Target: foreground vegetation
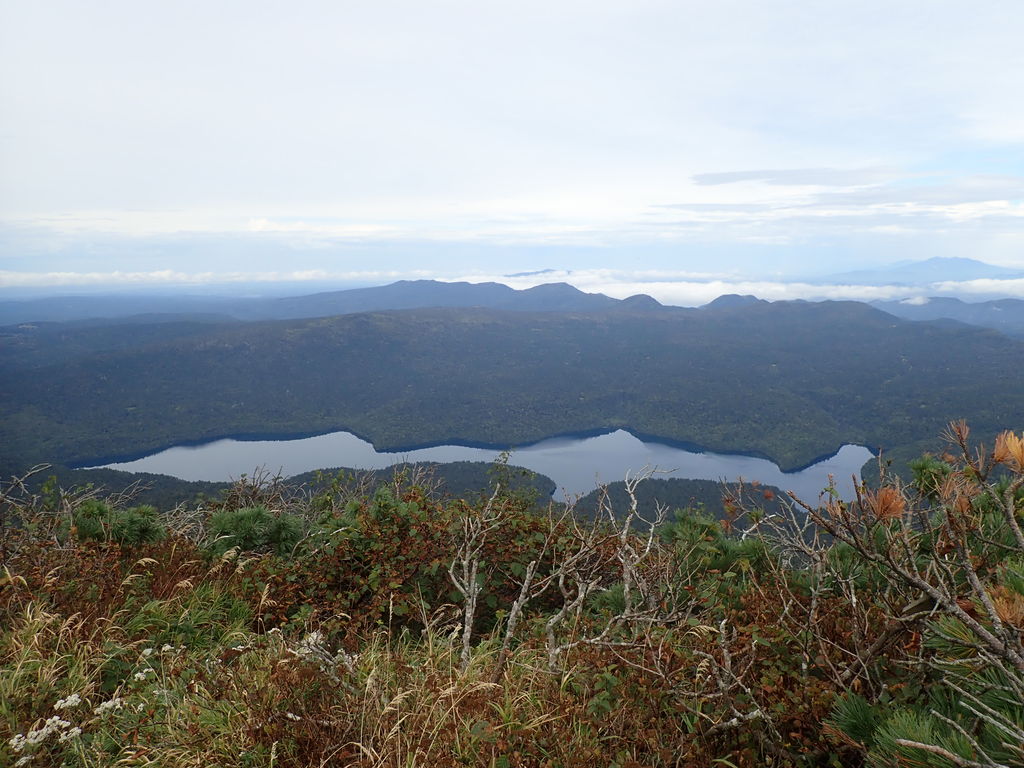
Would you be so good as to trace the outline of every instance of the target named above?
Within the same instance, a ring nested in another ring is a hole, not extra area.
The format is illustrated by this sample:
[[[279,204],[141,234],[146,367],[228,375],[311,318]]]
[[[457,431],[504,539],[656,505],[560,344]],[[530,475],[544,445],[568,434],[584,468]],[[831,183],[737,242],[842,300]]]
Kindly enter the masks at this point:
[[[328,766],[755,766],[1008,766],[1024,764],[1024,534],[1024,439],[1007,431],[989,448],[972,444],[964,424],[949,430],[950,452],[918,461],[912,486],[887,477],[850,504],[828,497],[821,507],[792,500],[765,514],[761,488],[737,492],[727,502],[734,516],[722,525],[693,511],[643,515],[636,500],[643,477],[628,479],[620,496],[605,498],[592,522],[535,504],[528,490],[508,491],[500,466],[491,491],[477,498],[440,500],[425,477],[407,475],[373,491],[339,479],[308,494],[266,477],[245,478],[215,501],[162,514],[124,498],[100,499],[91,490],[30,492],[18,481],[5,487],[0,510],[0,763],[5,765]]]
[[[42,493],[45,483],[55,483],[66,488],[102,486],[107,493],[132,497],[133,503],[155,506],[159,509],[169,509],[181,505],[202,506],[207,500],[227,491],[233,483],[227,482],[187,481],[171,476],[152,473],[138,473],[107,469],[72,469],[58,465],[49,465],[46,469],[27,478],[25,487],[28,492]],[[307,493],[316,494],[337,482],[338,476],[348,477],[348,482],[359,482],[370,491],[381,484],[394,484],[396,475],[417,473],[421,476],[429,475],[432,491],[436,494],[461,497],[478,493],[488,485],[492,466],[489,462],[416,462],[414,466],[404,462],[383,469],[371,470],[341,467],[324,468],[286,477],[284,483],[295,487],[304,486]],[[540,498],[550,498],[557,486],[551,478],[519,467],[507,466],[507,488],[523,491],[531,487]],[[703,481],[686,481],[695,484],[689,492],[711,501],[714,482],[703,486]],[[720,508],[720,493],[714,504]],[[256,473],[264,472],[262,468],[255,468]]]

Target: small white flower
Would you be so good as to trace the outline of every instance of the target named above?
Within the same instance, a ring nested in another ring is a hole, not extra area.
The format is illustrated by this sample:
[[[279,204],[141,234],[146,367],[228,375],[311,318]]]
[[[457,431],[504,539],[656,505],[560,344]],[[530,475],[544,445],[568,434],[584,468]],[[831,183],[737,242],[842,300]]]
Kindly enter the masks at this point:
[[[51,716],[44,724],[41,728],[30,730],[25,739],[26,744],[36,745],[46,740],[51,734],[55,734],[60,730],[70,727],[71,723],[57,716]]]
[[[65,731],[58,736],[58,741],[62,743],[74,738],[76,738],[81,735],[82,731],[81,727],[74,727]]]
[[[20,758],[14,763],[15,768],[21,768],[29,763],[33,760],[33,755],[27,755]]]
[[[324,641],[324,636],[322,632],[318,630],[316,630],[307,634],[303,641],[309,645],[322,645]]]
[[[153,654],[153,648],[147,648],[142,651],[141,655],[143,658],[147,658]]]
[[[303,719],[299,716],[289,711],[284,714],[289,720],[296,721],[300,721]]]
[[[14,752],[21,752],[25,747],[27,740],[22,733],[17,734],[8,741],[9,745]]]
[[[134,674],[133,677],[136,681],[144,681],[146,678],[146,673],[141,671]]]
[[[164,644],[161,648],[161,653],[171,652],[175,651],[175,647],[169,644]]]
[[[124,699],[117,697],[102,703],[94,710],[94,714],[101,716],[113,711],[121,708],[124,703]]]
[[[82,700],[78,693],[73,693],[65,698],[57,701],[54,705],[54,709],[57,710],[68,709],[73,708],[81,704]]]

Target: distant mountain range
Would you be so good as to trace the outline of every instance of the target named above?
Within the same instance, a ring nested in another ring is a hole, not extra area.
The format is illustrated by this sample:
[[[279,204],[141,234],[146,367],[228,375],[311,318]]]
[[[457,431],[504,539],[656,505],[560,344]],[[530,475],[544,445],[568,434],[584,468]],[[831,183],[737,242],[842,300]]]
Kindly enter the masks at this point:
[[[400,281],[387,285],[280,298],[236,298],[209,296],[82,296],[54,297],[17,301],[0,301],[0,326],[32,322],[63,322],[99,318],[113,319],[146,315],[150,322],[174,320],[214,322],[232,319],[247,321],[323,317],[369,311],[439,307],[480,307],[513,311],[592,311],[612,308],[622,302],[601,294],[586,293],[566,283],[550,283],[519,291],[499,283],[442,282],[430,280]]]
[[[991,328],[1013,336],[1024,337],[1024,299],[1007,299],[970,303],[953,298],[936,297],[934,298],[912,299],[900,301],[877,301],[870,303],[875,307],[901,318],[918,321],[943,321],[956,322]]]
[[[967,258],[934,257],[925,260],[899,263],[888,267],[852,271],[833,274],[817,279],[812,282],[863,285],[890,285],[925,286],[940,282],[959,282],[981,279],[1011,279],[1024,277],[1024,271],[1004,268]]]
[[[271,320],[325,317],[372,311],[438,308],[481,308],[523,312],[672,311],[679,307],[667,307],[643,293],[620,300],[596,293],[586,293],[566,283],[548,283],[520,291],[498,283],[476,283],[419,280],[401,281],[383,286],[324,292],[301,296],[246,299],[204,296],[74,296],[0,302],[0,327],[30,323],[39,326],[36,338],[41,340],[49,334],[65,334],[70,326],[78,329],[82,352],[119,348],[136,343],[139,337],[167,338],[173,335],[191,335],[203,332],[202,325]],[[900,301],[874,301],[871,305],[900,318],[922,321],[952,321],[992,328],[1012,336],[1024,336],[1024,300],[1014,298],[970,303],[947,297],[930,298],[917,297]],[[719,297],[701,309],[735,309],[768,302],[751,295],[728,294]],[[970,265],[999,269],[965,259],[934,259],[921,264],[955,262],[963,268]],[[0,333],[0,350],[24,336],[16,332]],[[131,325],[134,340],[123,338],[114,326]],[[40,359],[50,354],[44,344],[36,344],[34,354]],[[164,329],[144,328],[153,325],[166,325]],[[74,350],[64,349],[63,353],[74,355]]]
[[[295,296],[245,298],[202,295],[102,295],[64,296],[0,301],[0,326],[28,323],[53,322],[109,321],[130,318],[132,323],[255,321],[312,318],[371,311],[449,307],[473,307],[530,312],[589,312],[623,307],[634,310],[643,306],[655,311],[662,306],[650,296],[635,296],[620,300],[598,293],[586,293],[564,282],[548,283],[520,291],[500,283],[445,282],[430,280],[413,280],[384,285]],[[1024,278],[1024,273],[964,258],[934,258],[885,268],[842,273],[820,278],[811,282],[871,285],[931,286],[944,281],[956,282],[985,278]],[[927,310],[915,311],[879,301],[876,306],[910,319],[936,319],[941,317],[993,327],[1008,333],[1017,333],[1017,322],[996,318],[993,312],[979,308],[972,310],[937,301]],[[713,307],[758,301],[757,297],[729,295],[712,302]],[[542,270],[513,276],[541,276],[553,270]],[[1009,305],[998,305],[997,311],[1007,311]]]
[[[520,291],[499,283],[443,282],[428,280],[398,282],[384,286],[315,294],[292,299],[284,298],[254,308],[250,317],[261,315],[260,319],[285,319],[336,315],[370,311],[438,307],[476,307],[514,311],[546,312],[551,311],[591,311],[608,309],[618,305],[620,301],[601,294],[586,293],[566,283],[548,283]]]

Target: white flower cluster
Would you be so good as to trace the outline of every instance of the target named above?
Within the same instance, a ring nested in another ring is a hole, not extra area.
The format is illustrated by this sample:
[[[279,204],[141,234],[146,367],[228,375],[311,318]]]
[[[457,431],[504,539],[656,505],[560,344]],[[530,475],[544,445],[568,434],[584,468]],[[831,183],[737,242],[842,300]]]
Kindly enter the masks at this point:
[[[104,716],[123,707],[125,703],[124,698],[116,697],[100,704],[94,710],[94,714],[98,716]]]
[[[145,681],[149,675],[156,675],[156,671],[151,668],[147,668],[138,672],[133,675],[134,680],[139,681]]]
[[[336,661],[326,646],[324,633],[315,630],[305,635],[303,639],[293,647],[289,649],[291,653],[303,660],[317,664],[323,672],[332,671]]]
[[[354,671],[354,665],[357,657],[346,653],[343,649],[332,655],[326,645],[326,638],[322,632],[315,630],[305,635],[302,640],[289,650],[294,655],[304,660],[316,663],[322,671],[335,676],[335,671],[339,665],[344,666],[350,673]]]
[[[70,709],[76,707],[82,703],[82,700],[78,693],[74,693],[63,699],[58,700],[54,705],[54,710],[59,711],[65,709]]]
[[[294,652],[301,657],[318,659],[327,652],[324,643],[325,639],[323,633],[317,630],[308,633],[294,648]]]
[[[17,734],[9,740],[8,744],[15,753],[20,753],[28,747],[33,747],[45,741],[51,736],[56,736],[58,741],[62,743],[79,736],[82,732],[81,728],[74,726],[68,721],[57,715],[53,715],[41,727],[31,730],[26,734]]]
[[[185,650],[185,646],[177,647],[168,643],[165,643],[158,649],[154,647],[148,647],[143,649],[140,653],[140,657],[143,659],[148,659],[155,653],[163,654],[181,652]]]

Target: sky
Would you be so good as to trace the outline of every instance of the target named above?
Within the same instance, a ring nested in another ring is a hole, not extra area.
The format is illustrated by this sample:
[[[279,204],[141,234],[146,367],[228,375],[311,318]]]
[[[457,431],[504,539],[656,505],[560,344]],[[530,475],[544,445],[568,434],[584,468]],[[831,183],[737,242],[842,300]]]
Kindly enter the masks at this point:
[[[715,291],[756,293],[767,298],[895,298],[901,287],[849,285],[823,276],[931,257],[965,257],[1024,271],[1024,4],[1017,0],[673,0],[515,0],[220,2],[0,0],[0,289],[67,290],[108,286],[214,286],[261,283],[376,284],[402,278],[497,279],[520,287],[555,277],[587,289],[623,294],[637,286],[684,303]],[[1024,297],[1024,280],[1006,280],[989,293]],[[554,269],[540,276],[505,276]]]

